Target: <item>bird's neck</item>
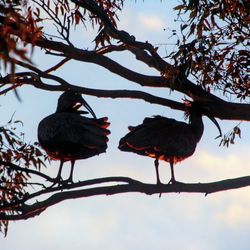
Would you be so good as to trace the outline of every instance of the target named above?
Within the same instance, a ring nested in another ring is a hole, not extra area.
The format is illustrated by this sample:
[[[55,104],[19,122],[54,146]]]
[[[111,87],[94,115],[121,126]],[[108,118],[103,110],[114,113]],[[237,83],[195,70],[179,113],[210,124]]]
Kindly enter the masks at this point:
[[[190,125],[197,139],[198,142],[201,138],[204,130],[203,120],[202,122],[202,117],[200,116],[192,116],[194,117],[190,117]]]

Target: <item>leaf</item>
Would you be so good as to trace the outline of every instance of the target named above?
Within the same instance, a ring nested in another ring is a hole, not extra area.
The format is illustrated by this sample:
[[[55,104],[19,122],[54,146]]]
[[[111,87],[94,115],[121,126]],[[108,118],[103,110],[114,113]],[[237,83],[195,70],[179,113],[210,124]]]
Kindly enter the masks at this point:
[[[181,23],[181,29],[182,31],[188,27],[190,25],[186,24],[182,25]]]
[[[60,6],[61,14],[62,15],[64,15],[64,10],[63,6]]]
[[[181,10],[185,8],[185,5],[179,5],[177,6],[176,6],[172,9],[177,10]]]
[[[16,123],[20,123],[23,127],[23,122],[21,120],[17,120],[13,122]]]
[[[59,9],[57,4],[55,7],[55,13],[57,17],[58,15],[58,11]]]
[[[237,125],[235,128],[234,126],[233,132],[234,130],[234,134],[238,135],[241,139],[241,131],[239,127]]]

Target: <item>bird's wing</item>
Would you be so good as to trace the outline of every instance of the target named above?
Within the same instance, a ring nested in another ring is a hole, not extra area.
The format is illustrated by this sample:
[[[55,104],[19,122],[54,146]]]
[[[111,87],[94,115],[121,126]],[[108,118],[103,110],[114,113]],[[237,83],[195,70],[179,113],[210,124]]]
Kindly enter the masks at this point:
[[[186,156],[190,155],[194,152],[197,142],[196,137],[192,130],[191,130],[189,125],[183,122],[177,121],[176,120],[163,117],[155,117],[151,124],[151,128],[155,131],[151,134],[152,138],[151,142],[154,147],[153,151],[160,154],[162,153],[168,156],[175,156],[177,157],[182,156]]]
[[[111,132],[105,128],[103,126],[103,122],[100,122],[100,118],[99,120],[92,118],[82,117],[78,116],[80,117],[75,117],[69,120],[68,121],[67,125],[70,132],[68,135],[68,140],[69,140],[73,143],[79,144],[83,146],[91,148],[94,147],[106,147],[106,144],[108,140],[107,135]]]
[[[166,118],[166,117],[157,116],[152,118],[145,118],[142,124],[134,127],[130,128],[130,132],[121,139],[119,145],[119,149],[126,151],[141,150],[145,150],[149,152],[159,152],[159,154],[169,152],[175,152],[180,149],[183,142],[184,134],[186,134],[188,130],[188,125],[185,123],[177,121],[173,119]]]
[[[57,144],[68,145],[72,144],[76,144],[83,147],[90,147],[88,148],[97,147],[106,147],[106,143],[108,140],[107,136],[110,132],[106,128],[109,124],[105,118],[96,119],[92,118],[83,117],[79,115],[67,113],[57,113],[59,114],[54,114],[46,118],[39,124],[38,133],[40,135],[40,139],[48,141],[56,141]]]

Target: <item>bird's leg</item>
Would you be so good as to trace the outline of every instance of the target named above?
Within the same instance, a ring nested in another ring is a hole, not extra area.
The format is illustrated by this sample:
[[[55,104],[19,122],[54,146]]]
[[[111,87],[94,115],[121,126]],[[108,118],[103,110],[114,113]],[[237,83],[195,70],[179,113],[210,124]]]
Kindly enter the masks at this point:
[[[64,162],[62,159],[60,162],[59,170],[56,179],[55,177],[55,182],[60,182],[62,179],[61,175],[62,169]]]
[[[169,182],[170,183],[175,184],[173,183],[177,183],[176,182],[174,174],[174,163],[173,158],[170,158],[170,162],[168,163],[170,163],[171,173],[171,178]]]
[[[56,178],[53,179],[53,183],[50,187],[52,188],[53,187],[57,184],[61,185],[59,184],[62,182],[62,178],[61,175],[62,169],[64,162],[63,158],[60,162],[59,170]]]
[[[157,158],[156,158],[154,162],[155,166],[156,174],[157,181],[157,185],[160,185],[161,183],[159,176],[159,168],[158,170],[159,166],[159,162]]]
[[[68,179],[69,184],[70,183],[73,183],[73,172],[74,168],[75,160],[71,160],[71,168],[70,175]]]

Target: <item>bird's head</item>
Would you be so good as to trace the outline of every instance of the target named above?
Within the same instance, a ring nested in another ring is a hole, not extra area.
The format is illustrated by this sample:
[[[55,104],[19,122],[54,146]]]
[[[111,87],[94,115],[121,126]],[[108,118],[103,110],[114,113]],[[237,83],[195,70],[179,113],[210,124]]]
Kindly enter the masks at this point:
[[[192,102],[185,100],[184,103],[186,108],[185,115],[186,118],[189,118],[190,123],[191,123],[196,120],[200,119],[201,121],[202,116],[205,115],[213,122],[218,129],[219,131],[219,135],[214,139],[216,139],[222,136],[222,132],[218,122],[217,121],[213,116],[211,116],[201,103],[197,102]]]
[[[96,116],[94,112],[90,106],[88,104],[82,97],[81,94],[72,90],[67,90],[59,97],[58,102],[57,108],[56,112],[74,112],[78,111],[81,106],[83,106],[89,111],[81,111],[82,114],[85,114],[90,113],[95,119],[96,117]]]

